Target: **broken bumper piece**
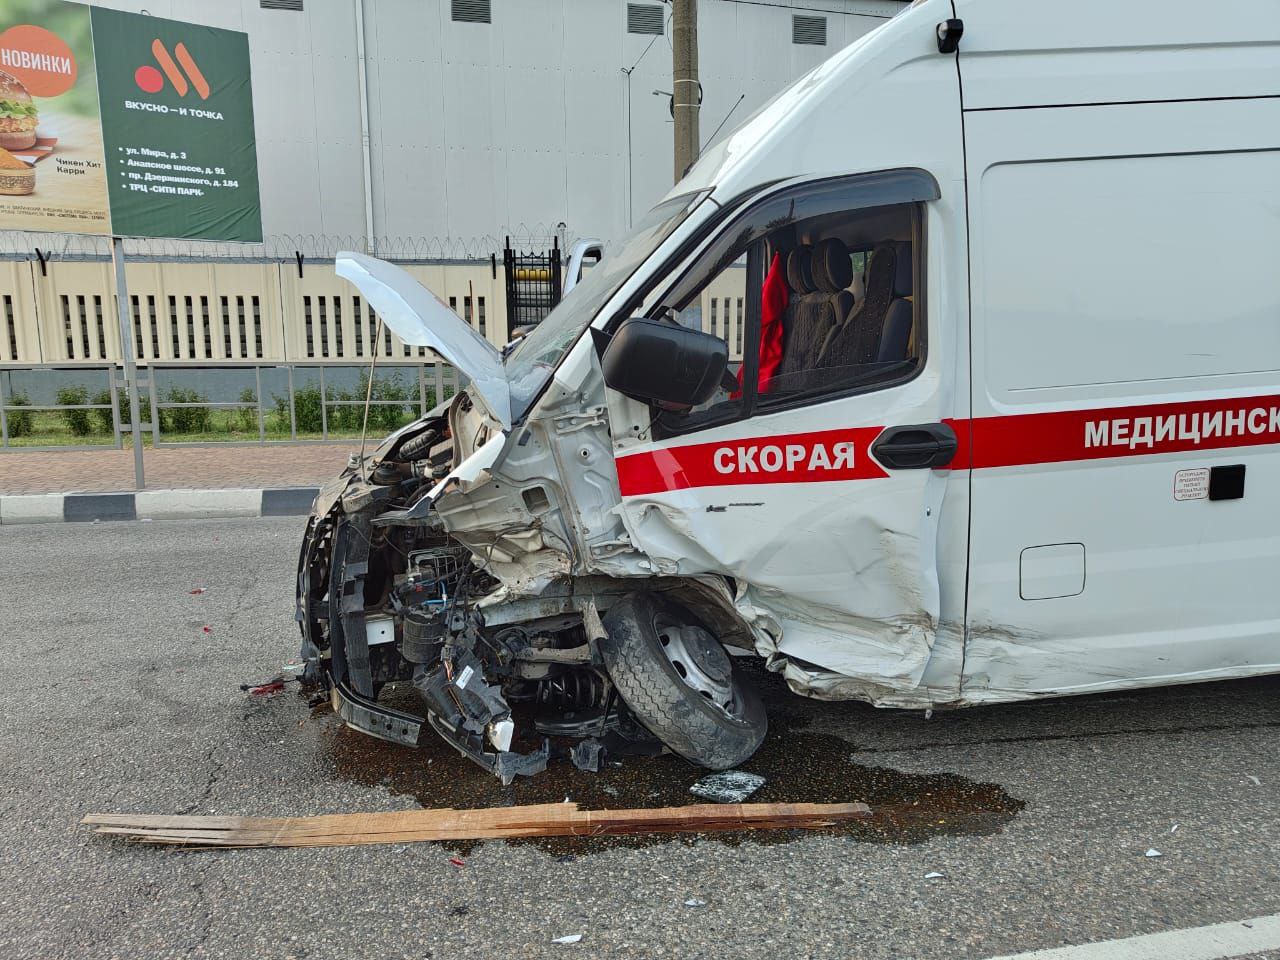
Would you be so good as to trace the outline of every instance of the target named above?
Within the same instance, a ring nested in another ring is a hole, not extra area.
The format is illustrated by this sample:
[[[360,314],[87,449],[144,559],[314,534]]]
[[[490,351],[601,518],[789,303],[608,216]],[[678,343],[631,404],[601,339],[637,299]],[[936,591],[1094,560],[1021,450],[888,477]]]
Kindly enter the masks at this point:
[[[421,718],[385,707],[356,693],[344,684],[331,679],[330,700],[333,710],[341,717],[348,727],[371,736],[391,742],[409,746],[417,746],[422,724]]]
[[[430,710],[426,719],[389,708],[356,693],[346,685],[330,677],[330,705],[348,727],[370,736],[401,745],[414,746],[418,744],[422,726],[426,722],[447,742],[461,753],[499,778],[504,785],[510,784],[516,776],[536,774],[545,770],[550,756],[550,745],[545,739],[539,748],[527,754],[503,750],[495,753],[483,750],[483,741],[467,731],[463,725],[455,725]]]
[[[465,652],[457,658],[466,664],[460,673],[453,674],[443,666],[431,670],[421,667],[415,671],[413,683],[428,706],[428,722],[452,747],[496,776],[507,786],[517,775],[532,775],[545,770],[550,754],[549,742],[544,739],[539,748],[527,754],[509,751],[514,728],[507,705],[499,689],[485,681],[479,661]],[[486,737],[498,749],[495,753],[485,749]]]

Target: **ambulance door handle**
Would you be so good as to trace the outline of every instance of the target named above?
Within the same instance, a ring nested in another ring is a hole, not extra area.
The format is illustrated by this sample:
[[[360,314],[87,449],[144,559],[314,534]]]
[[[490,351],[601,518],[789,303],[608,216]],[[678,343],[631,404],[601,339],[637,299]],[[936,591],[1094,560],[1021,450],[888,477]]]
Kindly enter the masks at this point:
[[[957,451],[957,438],[951,427],[943,422],[930,424],[897,426],[886,429],[871,446],[871,453],[883,465],[891,469],[917,469],[947,467]]]

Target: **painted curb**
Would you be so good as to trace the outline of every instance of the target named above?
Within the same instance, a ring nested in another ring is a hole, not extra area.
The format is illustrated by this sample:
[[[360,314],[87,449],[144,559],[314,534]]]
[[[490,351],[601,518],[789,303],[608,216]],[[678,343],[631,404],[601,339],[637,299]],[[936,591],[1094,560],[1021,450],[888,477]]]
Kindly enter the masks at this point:
[[[121,520],[238,518],[264,516],[304,516],[309,514],[312,502],[319,491],[319,487],[295,487],[291,488],[194,490],[182,489],[113,493],[71,493],[0,496],[0,526],[28,523],[117,521]]]

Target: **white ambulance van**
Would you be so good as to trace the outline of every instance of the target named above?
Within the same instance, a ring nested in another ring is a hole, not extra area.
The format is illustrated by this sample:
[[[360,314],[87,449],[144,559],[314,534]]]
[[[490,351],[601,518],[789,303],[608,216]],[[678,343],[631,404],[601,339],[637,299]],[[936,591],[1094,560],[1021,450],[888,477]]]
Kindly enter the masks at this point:
[[[387,440],[320,493],[302,552],[298,612],[311,671],[349,723],[376,735],[413,743],[423,721],[502,778],[536,771],[561,750],[588,768],[604,754],[660,744],[710,768],[743,761],[764,737],[765,713],[737,654],[755,653],[798,694],[912,708],[952,707],[1280,672],[1280,7],[1272,0],[1039,4],[1018,0],[922,0],[802,78],[709,151],[631,234],[617,242],[543,323],[501,355],[397,268],[353,253],[338,266],[406,342],[432,346],[470,378],[465,392]],[[375,700],[383,682],[411,679],[423,696],[423,716],[390,710]]]

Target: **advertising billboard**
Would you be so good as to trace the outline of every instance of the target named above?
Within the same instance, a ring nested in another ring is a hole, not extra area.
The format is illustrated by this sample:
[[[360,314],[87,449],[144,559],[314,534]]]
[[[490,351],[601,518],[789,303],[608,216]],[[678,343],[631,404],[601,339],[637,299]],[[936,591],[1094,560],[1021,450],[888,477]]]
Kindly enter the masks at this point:
[[[84,5],[66,0],[0,0],[0,229],[113,234],[134,237],[259,242],[262,236],[247,36],[242,33]]]

